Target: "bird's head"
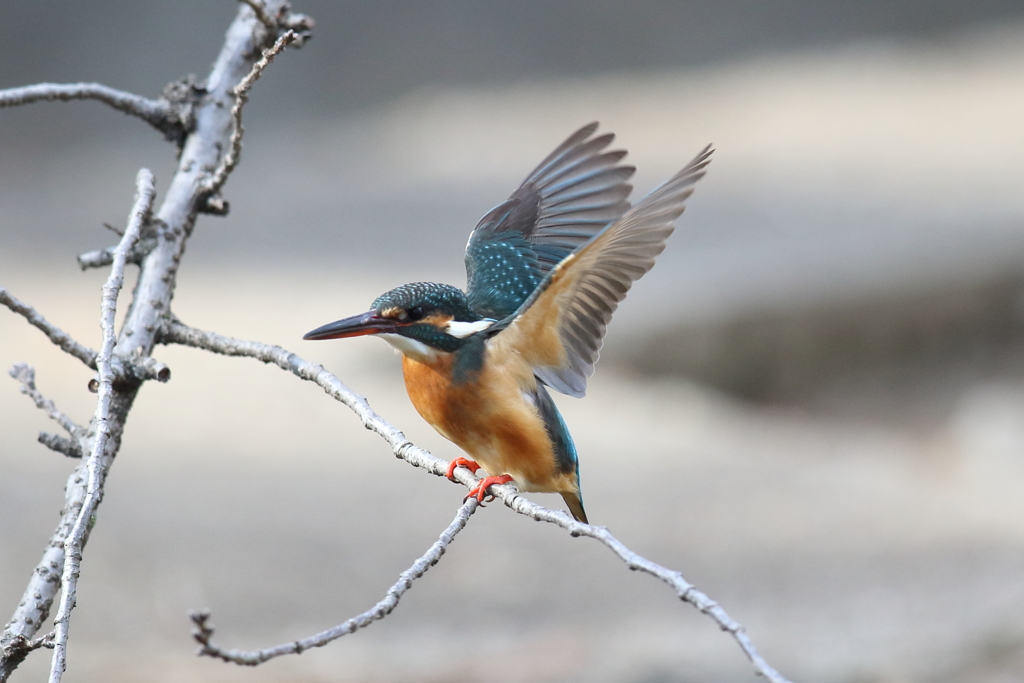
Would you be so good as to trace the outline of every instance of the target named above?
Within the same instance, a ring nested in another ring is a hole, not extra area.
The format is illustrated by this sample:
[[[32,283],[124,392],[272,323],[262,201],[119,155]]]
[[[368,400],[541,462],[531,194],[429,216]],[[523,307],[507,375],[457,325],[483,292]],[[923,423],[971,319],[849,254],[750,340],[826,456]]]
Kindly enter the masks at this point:
[[[452,353],[462,346],[470,335],[487,328],[493,323],[474,313],[467,303],[466,296],[459,288],[437,283],[411,283],[393,289],[378,297],[367,312],[324,325],[304,335],[305,340],[320,340],[372,335],[380,336],[401,352],[412,357],[430,356],[442,352]]]

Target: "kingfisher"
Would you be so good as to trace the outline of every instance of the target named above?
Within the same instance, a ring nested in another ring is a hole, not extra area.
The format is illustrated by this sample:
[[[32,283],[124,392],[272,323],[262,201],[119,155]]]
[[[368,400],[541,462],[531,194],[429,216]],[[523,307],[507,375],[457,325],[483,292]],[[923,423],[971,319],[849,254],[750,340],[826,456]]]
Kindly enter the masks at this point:
[[[610,133],[596,135],[596,121],[573,133],[528,175],[511,197],[484,215],[471,233],[466,249],[467,290],[428,281],[406,284],[379,295],[367,312],[326,324],[304,335],[308,341],[372,335],[382,338],[401,354],[405,385],[415,409],[431,426],[471,457],[451,460],[447,477],[459,466],[487,472],[467,495],[483,503],[491,485],[514,482],[519,491],[560,493],[574,519],[587,523],[580,486],[577,449],[548,389],[581,398],[596,364],[610,318],[632,284],[651,269],[710,159],[710,144],[679,172],[633,207],[628,203],[634,166],[620,164],[626,151],[605,151],[615,137]]]

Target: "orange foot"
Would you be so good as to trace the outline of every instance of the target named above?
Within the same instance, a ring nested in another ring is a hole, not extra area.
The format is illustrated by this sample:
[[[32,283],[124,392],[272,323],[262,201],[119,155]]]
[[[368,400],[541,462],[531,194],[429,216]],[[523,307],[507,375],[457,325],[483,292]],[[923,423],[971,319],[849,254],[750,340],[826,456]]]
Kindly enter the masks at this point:
[[[479,470],[481,466],[474,461],[461,457],[457,457],[450,462],[446,475],[446,477],[452,481],[457,483],[453,475],[456,468],[460,466],[465,467],[475,474]]]
[[[495,497],[491,494],[487,493],[487,489],[492,485],[499,485],[508,483],[514,481],[510,475],[502,475],[500,476],[490,476],[482,478],[475,487],[470,490],[464,501],[474,496],[481,503],[485,502],[485,497],[488,502]]]

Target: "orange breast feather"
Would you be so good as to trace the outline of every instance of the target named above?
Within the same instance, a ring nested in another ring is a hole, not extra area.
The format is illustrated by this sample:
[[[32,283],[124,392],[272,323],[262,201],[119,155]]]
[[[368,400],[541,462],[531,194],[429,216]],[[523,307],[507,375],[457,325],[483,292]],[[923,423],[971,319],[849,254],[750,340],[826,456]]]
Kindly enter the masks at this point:
[[[451,381],[453,355],[445,354],[427,364],[403,356],[403,368],[407,391],[413,404],[422,417],[446,438],[455,443],[492,475],[510,474],[523,491],[576,491],[575,481],[558,471],[552,445],[537,410],[523,398],[523,384],[533,382],[532,371],[526,378],[512,357],[508,362],[488,357],[483,369],[473,380],[456,385]]]

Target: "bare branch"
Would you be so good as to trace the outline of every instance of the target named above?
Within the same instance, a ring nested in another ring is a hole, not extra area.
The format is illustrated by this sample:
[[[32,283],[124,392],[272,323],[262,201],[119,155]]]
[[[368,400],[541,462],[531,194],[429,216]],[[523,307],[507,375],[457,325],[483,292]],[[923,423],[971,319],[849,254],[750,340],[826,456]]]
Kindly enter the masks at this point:
[[[469,498],[461,506],[452,522],[423,556],[417,559],[412,566],[401,574],[398,580],[375,606],[363,613],[327,630],[307,638],[265,649],[252,651],[234,650],[224,650],[211,642],[214,631],[213,626],[208,623],[209,611],[189,613],[196,626],[192,633],[194,639],[201,645],[197,653],[242,665],[254,666],[279,656],[290,654],[299,654],[308,649],[323,646],[343,636],[353,633],[390,614],[398,604],[403,594],[412,587],[412,582],[421,577],[438,562],[456,536],[466,525],[470,517],[479,505],[475,498]]]
[[[114,377],[111,362],[117,340],[115,326],[117,299],[123,284],[127,254],[139,237],[142,225],[152,206],[155,196],[154,177],[148,169],[140,169],[136,179],[137,193],[125,233],[116,251],[111,272],[103,288],[101,303],[101,322],[103,342],[96,361],[99,378],[99,395],[94,421],[96,432],[86,465],[88,477],[85,500],[76,520],[64,542],[63,590],[55,623],[54,651],[50,674],[50,683],[59,683],[66,667],[66,654],[71,612],[76,602],[77,584],[85,539],[92,519],[102,499],[105,481],[112,459],[107,450],[107,443],[111,435],[112,401],[114,390]]]
[[[40,432],[37,441],[56,452],[61,453],[70,458],[81,459],[83,455],[80,443],[48,432]]]
[[[396,456],[437,476],[445,476],[449,463],[436,457],[408,441],[403,433],[375,413],[364,398],[355,393],[320,365],[309,362],[282,348],[257,342],[235,340],[218,334],[190,328],[175,320],[169,320],[164,327],[159,340],[163,343],[177,343],[231,356],[246,356],[277,365],[303,379],[314,382],[357,414],[365,427],[381,435],[391,446]],[[758,673],[773,683],[790,683],[760,655],[742,626],[730,617],[717,603],[686,580],[680,572],[670,570],[631,551],[605,528],[577,522],[564,512],[551,510],[523,498],[513,485],[490,486],[491,493],[516,512],[539,521],[549,522],[567,530],[573,537],[584,536],[600,541],[622,559],[630,569],[642,571],[658,578],[674,589],[679,597],[713,619],[722,630],[731,634]],[[480,479],[464,468],[457,468],[453,475],[461,483],[471,488]]]
[[[512,487],[500,486],[491,489],[494,494],[513,510],[538,521],[549,522],[567,530],[574,537],[585,536],[599,541],[622,559],[630,570],[645,572],[661,580],[674,589],[681,600],[690,604],[713,619],[723,631],[730,633],[754,666],[755,671],[773,683],[790,683],[780,674],[760,655],[742,626],[730,617],[717,603],[686,580],[680,572],[668,569],[641,556],[630,550],[604,527],[595,526],[576,521],[564,512],[547,509],[520,496]]]
[[[31,324],[40,330],[56,345],[70,355],[80,360],[89,367],[95,369],[96,351],[76,341],[68,334],[49,322],[31,306],[17,299],[4,288],[0,288],[0,303],[22,316]]]
[[[241,153],[244,130],[242,123],[242,110],[248,99],[248,92],[259,78],[263,71],[288,44],[299,40],[299,34],[292,30],[288,30],[278,38],[274,44],[264,52],[260,60],[255,63],[247,75],[232,91],[235,99],[231,112],[233,127],[228,150],[221,160],[216,170],[204,181],[202,188],[211,202],[209,209],[214,213],[226,213],[226,203],[216,195],[226,181],[228,176],[238,163]],[[256,14],[270,21],[265,12],[261,10]],[[255,10],[255,3],[247,2],[246,4]]]
[[[0,91],[0,108],[16,106],[42,101],[97,100],[129,115],[142,119],[164,134],[168,139],[179,140],[188,126],[188,115],[164,100],[153,100],[96,83],[59,84],[49,83],[42,83]]]
[[[139,276],[112,361],[142,359],[150,356],[163,319],[167,315],[175,287],[178,268],[204,196],[200,189],[203,180],[218,163],[219,152],[227,147],[231,126],[232,90],[250,70],[254,59],[265,39],[265,31],[248,9],[242,8],[229,28],[224,42],[202,89],[186,82],[184,101],[199,93],[189,120],[195,123],[186,127],[181,143],[177,169],[166,192],[163,202],[150,223],[154,228],[156,243],[141,260]],[[61,568],[65,563],[64,543],[74,526],[82,520],[81,509],[85,500],[90,479],[86,462],[81,462],[67,481],[61,518],[38,564],[30,576],[20,602],[0,637],[0,683],[5,683],[24,659],[26,652],[8,646],[22,638],[31,640],[46,619],[61,583]],[[125,424],[142,381],[114,385],[110,423],[111,433],[104,457],[108,463],[118,451]],[[276,12],[283,0],[265,0],[268,11]],[[90,439],[98,428],[95,419],[88,430]]]
[[[21,392],[30,397],[38,408],[46,412],[49,417],[56,422],[78,442],[85,437],[85,429],[76,423],[56,407],[53,401],[44,397],[37,389],[35,383],[35,370],[26,364],[20,363],[13,366],[9,371],[10,376],[21,383]]]
[[[169,109],[166,103],[145,98],[128,92],[120,91],[98,83],[57,84],[51,83],[41,83],[28,86],[0,90],[0,108],[23,105],[41,101],[64,101],[93,99],[104,103],[118,110],[145,120],[155,126],[169,116]]]

